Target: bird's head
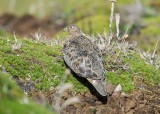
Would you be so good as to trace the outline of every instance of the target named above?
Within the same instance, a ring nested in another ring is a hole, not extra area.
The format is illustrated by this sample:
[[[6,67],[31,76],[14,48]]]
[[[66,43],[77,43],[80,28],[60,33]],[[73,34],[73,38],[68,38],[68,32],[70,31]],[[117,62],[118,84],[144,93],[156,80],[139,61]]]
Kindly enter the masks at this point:
[[[70,35],[74,37],[79,36],[82,34],[79,28],[75,25],[71,25],[69,26],[65,28],[64,27],[64,31],[69,32]]]

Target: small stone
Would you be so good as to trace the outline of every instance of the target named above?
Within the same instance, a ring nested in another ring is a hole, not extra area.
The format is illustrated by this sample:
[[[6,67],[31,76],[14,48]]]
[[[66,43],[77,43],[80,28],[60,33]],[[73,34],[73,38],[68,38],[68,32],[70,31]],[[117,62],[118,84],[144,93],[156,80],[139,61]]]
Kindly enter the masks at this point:
[[[114,92],[122,92],[122,87],[120,83],[115,89]]]

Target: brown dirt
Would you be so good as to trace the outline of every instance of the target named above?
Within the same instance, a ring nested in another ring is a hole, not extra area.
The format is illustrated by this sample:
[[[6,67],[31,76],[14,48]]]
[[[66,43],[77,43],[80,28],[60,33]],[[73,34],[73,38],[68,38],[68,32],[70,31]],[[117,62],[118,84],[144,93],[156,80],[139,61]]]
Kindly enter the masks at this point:
[[[15,15],[11,14],[2,14],[4,15],[0,15],[0,28],[5,30],[6,31],[11,33],[12,35],[15,31],[15,34],[17,34],[21,36],[32,36],[30,35],[36,32],[40,29],[46,37],[50,37],[54,35],[57,32],[64,27],[64,25],[60,26],[56,25],[52,19],[53,18],[47,17],[45,18],[40,20],[33,16],[28,14],[25,15],[20,17],[16,17]]]
[[[138,89],[140,82],[137,85],[137,89],[131,93],[129,94],[117,92],[112,91],[116,88],[112,84],[108,84],[108,88],[109,93],[108,97],[102,98],[104,97],[99,98],[95,95],[91,94],[91,92],[81,93],[76,93],[70,90],[65,91],[62,95],[61,104],[68,99],[75,96],[79,97],[79,98],[81,102],[76,104],[70,105],[63,109],[61,113],[62,114],[159,114],[160,112],[160,103],[159,90],[160,90],[159,86],[151,87],[145,86],[145,90]],[[14,78],[18,84],[19,85],[27,92],[30,97],[34,99],[37,103],[44,104],[49,104],[53,106],[55,103],[57,99],[56,94],[57,96],[57,91],[55,88],[51,90],[42,91],[38,90],[36,90],[34,86],[39,82],[25,81],[19,80],[18,77],[14,77]]]

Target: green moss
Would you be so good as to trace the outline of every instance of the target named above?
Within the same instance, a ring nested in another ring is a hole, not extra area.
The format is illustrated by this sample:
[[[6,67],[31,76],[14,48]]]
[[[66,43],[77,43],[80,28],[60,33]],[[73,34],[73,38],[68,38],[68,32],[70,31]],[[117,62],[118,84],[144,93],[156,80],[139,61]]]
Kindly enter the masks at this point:
[[[115,85],[121,84],[124,92],[130,92],[135,89],[136,85],[134,85],[134,79],[136,76],[144,80],[144,83],[148,84],[148,86],[152,86],[158,84],[160,84],[160,70],[154,66],[146,63],[144,59],[142,59],[138,53],[129,52],[129,53],[126,57],[120,50],[119,56],[115,58],[114,56],[110,57],[111,56],[107,55],[106,59],[106,66],[108,70],[107,74],[106,72],[107,81],[109,81],[113,83]],[[117,58],[121,60],[122,60],[123,63],[121,63],[123,67],[126,63],[129,67],[129,68],[125,70],[126,69],[121,68],[121,66],[119,67],[118,63],[115,63],[114,60],[117,59]],[[108,62],[109,60],[109,65],[108,65],[107,61]],[[110,66],[111,65],[113,66]]]
[[[11,45],[7,44],[6,42],[1,40],[1,44],[3,44],[0,46],[1,58],[0,64],[1,64],[5,67],[7,72],[8,72],[13,76],[17,76],[23,79],[24,79],[27,77],[31,77],[33,81],[37,79],[42,82],[44,86],[36,86],[40,89],[48,88],[50,87],[50,83],[47,82],[47,80],[54,80],[54,77],[57,76],[62,76],[63,73],[65,69],[64,64],[63,62],[58,60],[57,56],[61,56],[61,47],[57,46],[53,47],[44,45],[44,44],[39,43],[31,42],[28,40],[23,40],[23,47],[19,50],[11,50]],[[56,85],[58,82],[55,84]]]
[[[147,82],[145,83],[156,84],[156,83],[160,84],[160,70],[156,68],[155,67],[155,66],[148,64],[142,59],[141,59],[139,55],[135,54],[133,55],[132,56],[132,57],[126,59],[129,64],[131,68],[131,71],[130,71],[133,75],[137,75],[142,77],[145,79],[143,80]]]
[[[19,41],[23,43],[23,45],[21,49],[17,50],[12,50],[10,44],[8,44],[6,39],[2,39],[4,40],[0,40],[0,63],[6,70],[9,73],[13,76],[18,76],[20,79],[25,81],[26,78],[31,78],[32,81],[38,81],[37,85],[36,83],[36,89],[41,90],[47,90],[52,87],[56,87],[60,82],[62,78],[64,75],[66,67],[63,60],[62,47],[57,45],[53,46],[49,46],[43,43],[37,43],[33,41],[24,39],[20,40]],[[158,79],[160,72],[160,71],[156,70],[154,66],[146,64],[144,60],[140,58],[140,57],[136,52],[134,53],[129,52],[129,55],[126,56],[121,50],[117,49],[115,49],[116,53],[119,53],[119,55],[112,56],[108,55],[105,56],[106,66],[107,74],[106,72],[107,81],[111,81],[112,83],[116,85],[121,84],[125,92],[129,92],[136,88],[135,87],[133,83],[133,79],[135,75],[137,75],[144,78],[146,82],[151,84],[158,83],[160,80]],[[74,90],[77,92],[81,92],[88,91],[87,87],[86,87],[77,80],[74,76],[70,75],[69,75],[66,80],[67,82],[71,82],[75,86]],[[123,62],[119,68],[119,65],[115,62],[116,58],[120,58]],[[126,70],[124,70],[121,66],[127,64],[128,64],[130,68]],[[14,40],[13,42],[12,38],[10,42],[14,43]]]
[[[1,47],[0,45],[0,54],[1,52],[0,59],[0,63],[6,70],[9,73],[13,76],[18,76],[20,79],[25,80],[27,77],[34,81],[38,80],[39,83],[36,84],[36,88],[40,90],[48,90],[49,88],[57,86],[60,82],[62,77],[64,74],[66,68],[63,60],[62,49],[62,47],[60,46],[54,45],[56,46],[49,46],[42,43],[35,43],[34,41],[26,40],[25,39],[21,40],[19,39],[23,44],[22,48],[18,50],[13,50],[11,49],[11,45],[7,43],[6,39],[2,40],[4,41],[0,40]],[[73,83],[75,85],[79,85],[75,87],[76,92],[77,91],[86,91],[87,89],[77,80],[72,76],[71,76],[66,80]],[[13,38],[10,38],[11,42],[13,42],[14,44]]]
[[[133,81],[133,77],[132,74],[128,73],[129,72],[124,72],[120,74],[119,74],[115,72],[107,72],[106,76],[107,74],[107,79],[113,83],[115,85],[121,84],[123,89],[123,91],[127,92],[131,92],[134,88],[135,90],[135,87],[132,82]]]

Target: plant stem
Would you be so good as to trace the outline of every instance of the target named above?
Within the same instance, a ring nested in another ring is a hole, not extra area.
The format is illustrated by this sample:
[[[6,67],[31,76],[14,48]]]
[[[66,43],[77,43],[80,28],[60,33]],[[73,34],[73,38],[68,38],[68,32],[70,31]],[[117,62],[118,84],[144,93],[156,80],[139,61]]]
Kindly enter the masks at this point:
[[[112,40],[113,36],[112,29],[113,15],[114,11],[114,5],[116,1],[117,0],[110,0],[111,3],[112,1],[111,9],[110,22],[110,29],[109,38],[109,42],[108,43],[110,44]]]

